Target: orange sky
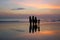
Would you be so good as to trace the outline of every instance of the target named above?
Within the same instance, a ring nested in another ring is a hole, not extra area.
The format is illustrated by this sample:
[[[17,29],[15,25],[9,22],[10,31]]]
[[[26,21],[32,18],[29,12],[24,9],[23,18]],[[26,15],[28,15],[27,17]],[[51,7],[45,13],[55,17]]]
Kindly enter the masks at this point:
[[[0,1],[0,14],[2,12],[7,13],[20,14],[36,14],[37,12],[38,16],[40,14],[58,14],[56,13],[60,14],[60,0],[10,0],[6,1]],[[22,9],[21,10],[21,8],[22,8]],[[12,10],[13,9],[15,10]]]
[[[47,4],[43,4],[35,3],[28,3],[20,2],[16,2],[16,4],[21,5],[22,5],[35,8],[39,9],[43,9],[47,8],[52,9],[60,9],[60,5],[56,6],[58,5]]]

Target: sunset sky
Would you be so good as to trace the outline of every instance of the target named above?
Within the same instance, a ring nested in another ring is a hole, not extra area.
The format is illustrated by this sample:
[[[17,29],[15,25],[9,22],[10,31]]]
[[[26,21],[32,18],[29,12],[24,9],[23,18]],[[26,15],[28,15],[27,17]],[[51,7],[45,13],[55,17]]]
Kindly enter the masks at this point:
[[[0,15],[7,14],[38,14],[36,15],[43,14],[60,14],[60,0],[0,0]]]
[[[28,22],[29,24],[29,18],[28,20],[29,16],[36,16],[38,21],[39,20],[40,20],[41,28],[39,29],[43,30],[38,33],[41,33],[36,35],[37,40],[39,38],[46,40],[47,39],[48,40],[53,39],[51,40],[55,39],[53,40],[59,40],[60,38],[59,39],[60,35],[60,0],[0,0],[0,32],[1,30],[0,35],[1,35],[0,38],[1,40],[1,38],[5,40],[7,38],[11,39],[8,37],[12,37],[10,38],[15,37],[17,36],[18,38],[16,39],[20,40],[19,39],[21,40],[20,37],[22,38],[24,39],[25,40],[24,38],[27,36],[24,36],[22,34],[22,37],[21,36],[21,32],[28,32],[28,30],[27,30],[29,26]],[[36,37],[32,35],[30,36],[29,35],[30,34],[25,34],[28,35],[27,37],[28,38],[29,37],[29,40],[31,36],[31,39],[33,37],[34,38]],[[24,30],[21,30],[22,29]]]

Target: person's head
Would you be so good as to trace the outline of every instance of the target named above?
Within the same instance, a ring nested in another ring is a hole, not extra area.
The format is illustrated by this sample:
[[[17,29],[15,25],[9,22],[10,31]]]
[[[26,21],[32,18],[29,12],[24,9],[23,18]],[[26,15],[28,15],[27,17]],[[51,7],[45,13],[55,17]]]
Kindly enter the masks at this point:
[[[36,16],[35,19],[37,19]]]
[[[40,20],[38,20],[38,23],[40,23]]]
[[[29,16],[29,20],[31,20],[31,16]]]
[[[34,16],[31,17],[34,18]]]
[[[28,17],[31,18],[31,16]]]
[[[34,20],[34,18],[36,17],[32,16],[32,20]]]

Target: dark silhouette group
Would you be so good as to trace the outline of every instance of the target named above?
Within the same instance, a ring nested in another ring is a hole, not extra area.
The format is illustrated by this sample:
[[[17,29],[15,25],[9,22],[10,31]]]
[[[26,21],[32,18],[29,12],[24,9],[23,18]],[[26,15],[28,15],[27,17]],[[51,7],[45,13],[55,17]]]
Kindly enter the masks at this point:
[[[29,24],[30,22],[29,33],[33,32],[31,33],[33,33],[37,31],[37,30],[40,31],[40,20],[37,20],[37,17],[33,16],[29,16]]]

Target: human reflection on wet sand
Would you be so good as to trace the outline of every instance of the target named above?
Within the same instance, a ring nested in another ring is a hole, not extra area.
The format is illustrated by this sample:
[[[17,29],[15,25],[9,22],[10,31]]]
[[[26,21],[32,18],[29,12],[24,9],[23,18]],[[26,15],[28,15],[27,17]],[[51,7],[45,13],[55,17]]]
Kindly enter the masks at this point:
[[[29,33],[33,32],[31,33],[33,33],[37,31],[37,30],[40,31],[40,20],[37,20],[37,17],[33,16],[29,16],[29,24],[30,22]]]

